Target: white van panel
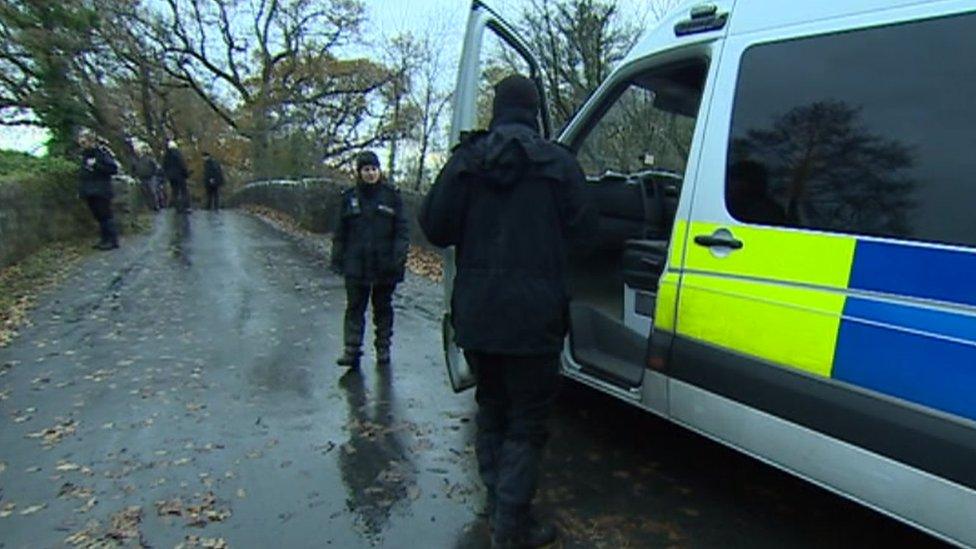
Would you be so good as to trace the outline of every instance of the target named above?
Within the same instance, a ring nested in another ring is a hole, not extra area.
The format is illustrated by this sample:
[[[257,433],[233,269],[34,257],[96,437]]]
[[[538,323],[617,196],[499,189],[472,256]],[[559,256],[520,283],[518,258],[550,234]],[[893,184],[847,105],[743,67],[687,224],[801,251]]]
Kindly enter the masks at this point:
[[[623,67],[633,61],[649,55],[655,55],[667,50],[702,41],[704,37],[709,40],[724,36],[727,32],[728,26],[720,30],[687,35],[683,37],[677,37],[674,32],[675,25],[690,18],[690,8],[706,3],[717,7],[717,13],[730,13],[735,0],[715,0],[707,3],[701,0],[689,0],[672,10],[642,36],[617,67]]]
[[[972,527],[976,511],[976,491],[749,407],[686,383],[671,379],[669,383],[670,418],[678,423],[772,465],[795,474],[827,489],[910,524],[944,540],[962,546],[976,546],[976,528]]]
[[[781,0],[740,0],[736,5],[731,21],[729,34],[740,34],[795,25],[800,23],[807,24],[825,20],[914,5],[935,4],[945,3],[937,0],[828,0],[785,2]]]

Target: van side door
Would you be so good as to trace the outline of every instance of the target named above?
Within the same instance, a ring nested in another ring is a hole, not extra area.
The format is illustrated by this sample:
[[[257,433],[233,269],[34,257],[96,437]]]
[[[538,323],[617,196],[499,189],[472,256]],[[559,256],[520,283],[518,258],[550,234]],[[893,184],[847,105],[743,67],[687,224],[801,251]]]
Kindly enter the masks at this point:
[[[933,2],[844,14],[840,5],[817,8],[841,14],[773,26],[748,4],[734,14],[711,111],[692,211],[673,351],[671,413],[678,420],[912,522],[923,524],[966,545],[976,543],[971,523],[974,499],[938,499],[946,481],[972,495],[976,485],[976,296],[976,197],[973,122],[976,118],[976,70],[969,52],[976,51],[976,13],[969,2]],[[905,498],[906,485],[893,475],[850,475],[860,465],[850,457],[833,462],[821,446],[802,449],[762,428],[762,422],[729,420],[728,409],[702,405],[710,394],[814,432],[923,472],[918,478],[937,478],[915,497]],[[757,23],[736,33],[737,17]]]

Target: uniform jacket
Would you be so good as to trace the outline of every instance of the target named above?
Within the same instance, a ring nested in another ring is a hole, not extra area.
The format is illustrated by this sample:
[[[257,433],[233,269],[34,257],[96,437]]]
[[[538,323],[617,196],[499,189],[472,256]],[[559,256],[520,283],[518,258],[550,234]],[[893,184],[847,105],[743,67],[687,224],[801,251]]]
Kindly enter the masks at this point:
[[[209,158],[204,162],[203,179],[204,185],[209,188],[214,188],[222,186],[224,183],[224,177],[221,165],[219,163],[215,158]]]
[[[111,178],[118,172],[118,166],[110,151],[101,146],[84,149],[81,154],[81,162],[78,179],[78,194],[83,198],[93,197],[112,198],[113,194]]]
[[[361,283],[396,283],[402,281],[409,245],[409,225],[403,210],[402,198],[396,188],[383,181],[374,185],[360,183],[342,193],[339,216],[334,232],[331,265],[334,271]]]
[[[163,162],[163,170],[168,180],[172,183],[182,183],[186,181],[189,176],[189,172],[182,154],[178,149],[167,149],[164,155]]]
[[[456,148],[423,202],[419,222],[429,241],[440,247],[456,246],[456,274],[451,301],[452,319],[457,344],[465,350],[512,355],[532,355],[560,353],[568,326],[568,295],[564,278],[569,241],[594,232],[596,223],[595,213],[583,203],[584,174],[570,151],[541,138],[531,117],[507,119],[494,120],[491,132],[474,135]]]

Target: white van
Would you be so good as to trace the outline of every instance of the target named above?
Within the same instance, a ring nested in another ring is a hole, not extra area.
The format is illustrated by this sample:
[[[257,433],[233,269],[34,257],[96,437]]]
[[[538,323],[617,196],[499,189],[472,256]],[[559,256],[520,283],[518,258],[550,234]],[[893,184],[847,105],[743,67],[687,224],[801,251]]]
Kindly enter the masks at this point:
[[[575,152],[588,178],[587,193],[602,217],[597,250],[571,257],[572,328],[563,355],[564,374],[958,545],[976,546],[976,37],[976,4],[971,0],[719,0],[684,5],[647,33],[556,138]],[[454,101],[452,140],[474,128],[483,38],[491,31],[537,68],[531,53],[510,26],[480,1],[472,3]],[[450,360],[460,359],[445,322],[445,347]],[[453,263],[448,256],[446,290],[450,295]]]

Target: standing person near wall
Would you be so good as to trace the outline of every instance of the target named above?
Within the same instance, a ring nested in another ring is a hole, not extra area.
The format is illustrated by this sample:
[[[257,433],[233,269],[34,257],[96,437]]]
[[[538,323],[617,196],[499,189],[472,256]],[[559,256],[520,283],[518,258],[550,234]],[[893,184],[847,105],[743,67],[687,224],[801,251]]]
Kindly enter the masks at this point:
[[[568,327],[568,297],[565,276],[569,240],[593,233],[597,217],[583,203],[584,174],[572,154],[539,135],[539,98],[533,81],[514,74],[496,84],[490,130],[472,136],[455,149],[425,199],[418,221],[431,244],[443,247],[455,246],[457,271],[450,304],[457,343],[477,375],[476,453],[480,474],[487,490],[487,508],[492,529],[492,547],[517,548],[546,546],[558,538],[554,527],[531,518],[530,506],[537,487],[543,451],[548,435],[548,416],[558,388],[560,355]]]
[[[409,228],[399,191],[385,180],[381,171],[378,157],[373,152],[365,151],[356,156],[356,185],[342,193],[339,217],[333,237],[331,267],[333,271],[344,276],[347,295],[344,328],[344,351],[337,364],[344,367],[355,368],[359,366],[365,327],[364,315],[368,303],[372,297],[376,358],[377,365],[389,365],[394,315],[392,297],[397,283],[403,280],[409,242]]]
[[[187,185],[187,180],[189,176],[189,171],[183,156],[179,150],[176,141],[170,140],[167,144],[167,149],[164,155],[163,162],[163,170],[170,183],[172,191],[171,196],[172,202],[180,213],[189,213],[190,209],[189,196]]]
[[[211,210],[219,210],[219,189],[224,183],[224,177],[221,165],[216,159],[211,156],[209,152],[204,152],[203,181],[207,196],[207,204],[206,209]]]
[[[149,146],[145,143],[138,143],[135,148],[138,156],[135,163],[134,170],[136,176],[139,181],[150,208],[158,212],[163,206],[159,190],[161,175],[161,170],[159,165],[153,157]]]
[[[117,229],[112,210],[112,199],[114,195],[112,187],[112,176],[118,172],[118,166],[110,151],[97,143],[96,137],[90,130],[84,129],[78,133],[78,143],[81,149],[78,189],[80,197],[85,200],[100,228],[100,241],[92,247],[101,250],[111,250],[119,247]]]

